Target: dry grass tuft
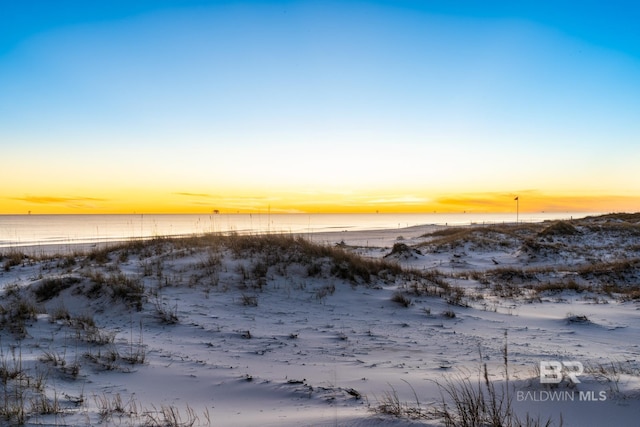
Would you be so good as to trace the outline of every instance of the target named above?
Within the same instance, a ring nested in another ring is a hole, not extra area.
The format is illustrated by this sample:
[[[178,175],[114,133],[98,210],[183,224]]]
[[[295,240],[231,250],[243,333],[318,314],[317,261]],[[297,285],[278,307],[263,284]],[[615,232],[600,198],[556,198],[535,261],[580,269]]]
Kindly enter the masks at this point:
[[[57,296],[64,290],[81,281],[81,279],[76,277],[60,277],[58,278],[49,278],[44,280],[39,286],[34,289],[34,293],[38,302],[48,301]]]
[[[391,301],[395,302],[404,307],[408,307],[412,304],[412,300],[401,292],[396,292],[391,296]]]
[[[3,261],[3,267],[4,271],[10,271],[12,267],[18,266],[25,263],[24,262],[30,258],[27,255],[21,252],[14,250],[10,250],[8,253],[4,254],[0,257],[0,260]]]
[[[550,225],[537,234],[542,237],[555,236],[570,236],[579,234],[579,232],[574,226],[569,223],[565,221],[557,221]]]

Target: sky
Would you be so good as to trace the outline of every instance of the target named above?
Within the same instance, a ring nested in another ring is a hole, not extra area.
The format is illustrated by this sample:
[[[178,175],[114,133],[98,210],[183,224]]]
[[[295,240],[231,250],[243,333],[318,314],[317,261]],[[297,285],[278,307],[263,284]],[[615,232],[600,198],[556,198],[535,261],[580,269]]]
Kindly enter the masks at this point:
[[[570,1],[267,1],[145,0],[141,1],[0,0],[0,214],[80,213],[341,212],[511,212],[518,196],[520,211],[639,211],[640,202],[640,6],[632,2]]]

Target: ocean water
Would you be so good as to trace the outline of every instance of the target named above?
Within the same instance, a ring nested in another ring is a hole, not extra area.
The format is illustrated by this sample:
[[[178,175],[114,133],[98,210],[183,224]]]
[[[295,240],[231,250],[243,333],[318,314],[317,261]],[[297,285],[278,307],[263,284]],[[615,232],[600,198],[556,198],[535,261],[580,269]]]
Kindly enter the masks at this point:
[[[213,214],[207,215],[187,214],[177,215],[173,214],[89,215],[0,215],[0,248],[56,244],[92,243],[163,236],[173,236],[212,233],[311,233],[331,231],[393,229],[422,225],[457,225],[511,223],[516,222],[516,214],[474,213],[440,214],[431,213],[427,214]],[[536,222],[545,220],[578,218],[596,214],[583,212],[564,212],[560,213],[521,213],[517,218],[522,222]]]

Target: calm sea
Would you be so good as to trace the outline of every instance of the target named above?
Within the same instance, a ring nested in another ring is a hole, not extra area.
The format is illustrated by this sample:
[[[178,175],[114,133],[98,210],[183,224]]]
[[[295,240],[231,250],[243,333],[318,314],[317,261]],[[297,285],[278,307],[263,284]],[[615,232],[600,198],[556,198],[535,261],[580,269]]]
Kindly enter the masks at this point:
[[[222,214],[200,215],[146,215],[0,215],[0,248],[56,244],[95,243],[127,239],[198,234],[217,232],[258,233],[270,232],[285,233],[309,233],[333,231],[391,229],[422,225],[460,225],[516,222],[516,213],[506,214],[471,213],[457,214],[435,214]],[[595,214],[582,212],[567,212],[563,213],[520,213],[519,221],[534,222],[555,219],[578,218]]]

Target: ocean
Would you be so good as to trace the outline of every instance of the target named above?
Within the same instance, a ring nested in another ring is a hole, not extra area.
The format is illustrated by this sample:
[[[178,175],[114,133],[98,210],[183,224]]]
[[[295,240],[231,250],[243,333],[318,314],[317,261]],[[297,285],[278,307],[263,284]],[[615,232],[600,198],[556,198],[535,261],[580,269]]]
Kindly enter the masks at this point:
[[[212,233],[315,233],[319,232],[394,229],[422,225],[455,225],[516,223],[516,213],[461,213],[449,214],[427,213],[423,214],[211,214],[207,215],[189,214],[134,214],[112,215],[0,215],[0,248],[104,242],[164,236],[175,236]],[[538,222],[546,220],[578,218],[598,214],[582,212],[563,212],[559,213],[519,213],[518,220],[522,222]]]

